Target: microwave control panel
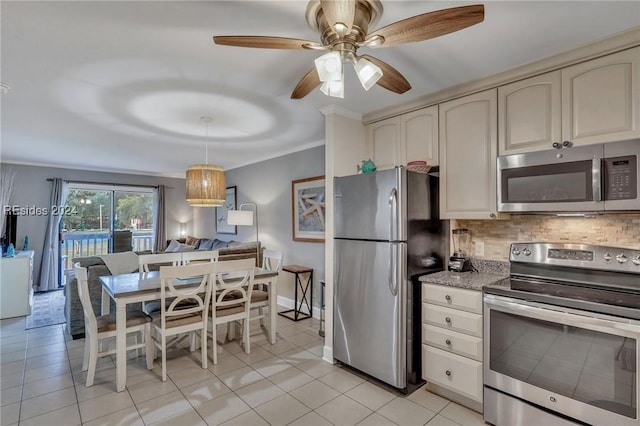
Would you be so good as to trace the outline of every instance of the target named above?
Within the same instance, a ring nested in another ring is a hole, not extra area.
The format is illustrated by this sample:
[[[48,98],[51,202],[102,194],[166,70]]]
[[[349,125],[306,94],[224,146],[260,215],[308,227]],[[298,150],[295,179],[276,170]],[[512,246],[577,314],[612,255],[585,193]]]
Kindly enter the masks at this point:
[[[636,199],[638,190],[637,186],[638,178],[638,158],[634,155],[629,156],[608,158],[603,159],[605,165],[604,169],[605,173],[605,188],[606,200],[619,200]]]

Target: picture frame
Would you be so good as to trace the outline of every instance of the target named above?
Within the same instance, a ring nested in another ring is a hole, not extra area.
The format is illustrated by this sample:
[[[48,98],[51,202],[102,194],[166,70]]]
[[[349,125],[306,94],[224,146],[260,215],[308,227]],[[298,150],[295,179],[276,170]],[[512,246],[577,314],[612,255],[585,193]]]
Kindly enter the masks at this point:
[[[292,236],[294,241],[313,242],[325,242],[325,175],[293,180],[291,188],[292,196]]]
[[[237,186],[231,186],[226,188],[226,200],[223,206],[216,207],[215,212],[216,234],[237,234],[237,225],[228,225],[227,222],[228,211],[237,209],[236,199],[237,195]]]

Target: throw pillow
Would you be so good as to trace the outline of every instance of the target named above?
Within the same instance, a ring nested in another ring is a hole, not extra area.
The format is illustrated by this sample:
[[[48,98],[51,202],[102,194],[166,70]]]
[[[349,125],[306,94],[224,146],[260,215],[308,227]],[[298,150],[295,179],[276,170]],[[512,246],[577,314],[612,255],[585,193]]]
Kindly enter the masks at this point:
[[[197,245],[197,250],[206,251],[211,250],[216,240],[208,239],[204,239],[204,238],[199,241],[198,247]]]
[[[212,246],[212,249],[218,249],[227,247],[228,243],[228,242],[216,239],[215,238],[214,243]]]
[[[185,244],[189,245],[196,246],[199,239],[192,236],[187,236],[185,240]]]
[[[193,251],[196,249],[196,245],[180,244],[180,245],[175,251],[176,252],[188,252]]]
[[[169,244],[165,250],[165,252],[175,252],[181,243],[177,242],[174,238],[174,240],[171,240]]]

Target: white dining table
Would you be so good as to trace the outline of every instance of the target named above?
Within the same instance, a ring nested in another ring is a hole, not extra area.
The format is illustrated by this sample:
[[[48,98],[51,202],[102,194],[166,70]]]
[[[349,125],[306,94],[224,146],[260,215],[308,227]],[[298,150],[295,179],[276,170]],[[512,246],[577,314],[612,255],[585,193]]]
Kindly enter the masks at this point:
[[[100,281],[102,285],[102,302],[101,306],[102,316],[110,312],[111,301],[115,301],[116,311],[116,386],[118,392],[124,391],[126,386],[126,313],[127,305],[134,303],[150,301],[160,299],[161,295],[161,283],[158,271],[101,276]],[[255,268],[254,284],[266,284],[268,288],[269,310],[269,340],[271,344],[276,344],[276,326],[277,272]],[[234,271],[226,274],[227,280],[233,279]],[[185,280],[185,286],[194,285]]]

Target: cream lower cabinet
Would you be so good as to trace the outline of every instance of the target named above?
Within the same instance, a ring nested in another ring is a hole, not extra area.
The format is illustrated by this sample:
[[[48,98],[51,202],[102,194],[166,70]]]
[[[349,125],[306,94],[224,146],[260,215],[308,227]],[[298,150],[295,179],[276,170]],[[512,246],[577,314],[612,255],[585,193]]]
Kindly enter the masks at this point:
[[[640,46],[551,72],[498,87],[499,155],[515,154],[553,148],[555,143],[576,146],[625,140],[640,137]]]
[[[406,164],[411,161],[422,160],[433,166],[438,165],[438,106],[433,106],[404,114],[367,125],[366,136],[366,150],[368,154],[380,170]]]
[[[29,315],[31,312],[31,304],[33,292],[32,288],[33,280],[33,251],[19,251],[14,258],[3,257],[0,262],[0,319]]]
[[[494,219],[498,217],[496,193],[497,161],[497,88],[485,91],[443,103],[439,105],[440,218],[445,219]]]
[[[474,401],[481,403],[483,399],[482,360],[483,331],[482,326],[482,292],[424,283],[422,287],[422,372],[424,380],[447,389]]]

